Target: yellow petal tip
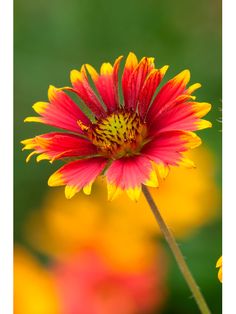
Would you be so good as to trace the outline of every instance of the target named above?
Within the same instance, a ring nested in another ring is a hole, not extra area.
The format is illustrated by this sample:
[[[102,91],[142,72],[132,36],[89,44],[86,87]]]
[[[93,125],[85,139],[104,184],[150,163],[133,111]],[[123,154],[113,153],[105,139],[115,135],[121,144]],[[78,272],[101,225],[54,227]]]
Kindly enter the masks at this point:
[[[97,80],[99,76],[97,72],[94,67],[89,64],[86,64],[85,66],[88,72],[92,78],[92,79],[96,81]]]
[[[56,172],[50,176],[48,180],[48,184],[50,187],[59,186],[64,184],[64,181],[61,174],[58,172]]]
[[[83,190],[84,194],[89,195],[91,194],[92,182],[83,187]]]
[[[117,186],[114,184],[107,183],[108,199],[109,201],[113,201],[116,197],[117,199],[117,196],[121,194],[122,190]]]
[[[146,185],[152,187],[158,187],[159,185],[158,179],[156,173],[156,172],[153,168],[149,176],[149,179],[143,183]]]
[[[65,188],[65,195],[67,199],[71,199],[79,190],[77,186],[71,186],[67,185]]]
[[[126,189],[126,192],[130,199],[133,201],[137,202],[139,199],[141,192],[141,186],[137,186],[137,187]]]

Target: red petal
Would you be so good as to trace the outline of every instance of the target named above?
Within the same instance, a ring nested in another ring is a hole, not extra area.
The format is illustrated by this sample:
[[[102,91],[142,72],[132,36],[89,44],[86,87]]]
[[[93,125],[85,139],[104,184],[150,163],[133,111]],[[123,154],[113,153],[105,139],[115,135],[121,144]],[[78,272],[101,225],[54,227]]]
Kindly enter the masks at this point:
[[[156,134],[159,132],[174,130],[193,131],[212,126],[210,122],[208,123],[202,124],[200,118],[207,114],[211,108],[211,106],[209,103],[187,102],[184,103],[177,104],[161,114],[160,115],[157,120],[158,122],[152,125],[151,134]]]
[[[145,118],[146,115],[151,101],[153,96],[163,77],[168,68],[168,66],[166,66],[160,69],[153,69],[148,76],[145,81],[142,88],[139,96],[138,109],[139,113],[142,118]]]
[[[168,108],[173,102],[174,101],[186,91],[186,86],[190,79],[190,71],[186,70],[180,73],[164,85],[159,92],[153,102],[148,113],[147,118],[150,121],[154,121],[161,112],[168,109]]]
[[[148,58],[144,57],[140,62],[131,74],[129,78],[128,84],[127,97],[125,104],[125,108],[134,110],[135,111],[136,109],[139,96],[139,94],[143,86],[145,80],[147,76],[154,67],[153,58]]]
[[[46,159],[52,161],[57,159],[61,159],[67,157],[81,157],[95,155],[97,152],[96,147],[92,143],[87,140],[75,135],[55,132],[51,132],[53,133],[49,133],[37,136],[33,138],[22,141],[25,146],[23,149],[29,149],[29,150],[33,149],[35,154],[41,154],[37,157],[37,161]],[[32,153],[28,157],[28,161]]]
[[[113,199],[115,194],[116,194],[116,190],[122,190],[127,192],[131,199],[136,200],[138,199],[141,191],[141,185],[146,184],[152,186],[157,186],[158,184],[155,174],[153,176],[153,170],[151,162],[144,156],[135,156],[123,158],[113,161],[107,172],[108,189],[109,195],[108,194],[109,199]]]
[[[74,88],[75,89],[69,89],[74,92],[78,94],[78,95],[95,115],[98,118],[103,117],[107,114],[106,113],[104,109],[93,90],[90,85],[87,76],[84,64],[81,68],[81,71],[73,70],[71,72],[71,81]]]
[[[49,186],[57,186],[66,185],[65,191],[67,199],[72,197],[83,188],[86,194],[90,192],[92,183],[94,182],[96,178],[103,170],[107,162],[105,158],[98,157],[96,158],[84,159],[75,161],[67,164],[62,167],[51,176],[48,181]]]
[[[100,74],[100,76],[97,72],[91,65],[86,65],[88,71],[91,76],[96,87],[109,112],[113,112],[119,108],[118,89],[118,73],[120,62],[122,58],[122,56],[120,56],[115,62],[113,68],[110,63],[103,63],[101,67]]]
[[[126,61],[122,78],[122,87],[124,99],[124,102],[125,106],[128,106],[129,96],[129,83],[130,77],[134,70],[137,66],[138,64],[138,60],[135,54],[131,52],[130,52],[126,60]]]
[[[194,133],[190,132],[178,131],[170,131],[164,132],[159,134],[151,141],[144,146],[141,153],[148,157],[152,160],[157,163],[162,163],[166,165],[178,165],[182,161],[183,157],[182,153],[188,150],[196,147],[200,145],[201,141],[199,137]]]
[[[48,91],[48,95],[50,103],[42,102],[38,102],[34,104],[33,108],[41,117],[29,117],[24,120],[27,122],[39,122],[60,128],[79,133],[83,133],[77,122],[80,120],[83,124],[88,126],[92,123],[90,121],[80,109],[66,93],[61,90],[54,87],[50,86]]]

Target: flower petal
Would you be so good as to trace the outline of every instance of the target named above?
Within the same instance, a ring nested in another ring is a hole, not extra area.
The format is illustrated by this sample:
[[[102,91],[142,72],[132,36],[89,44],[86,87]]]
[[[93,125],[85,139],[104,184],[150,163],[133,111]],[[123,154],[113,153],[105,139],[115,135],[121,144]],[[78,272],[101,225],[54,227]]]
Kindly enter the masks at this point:
[[[84,64],[81,68],[81,71],[73,70],[71,72],[70,76],[71,82],[73,86],[73,89],[67,88],[68,89],[76,93],[83,101],[87,106],[95,115],[98,118],[104,117],[106,114],[105,110],[98,99],[95,93],[91,87],[88,80],[86,71],[85,66]]]
[[[77,121],[81,121],[85,125],[90,125],[91,123],[87,116],[86,116],[67,94],[60,89],[50,86],[48,91],[48,95],[50,103],[44,102],[38,102],[33,105],[33,110],[41,116],[39,117],[29,117],[25,119],[25,122],[38,122],[50,125],[56,127],[74,132],[80,133],[82,134],[83,132],[79,126]]]
[[[157,164],[155,164],[155,165],[158,173],[161,179],[165,179],[169,173],[169,166],[161,162]]]
[[[92,184],[95,180],[98,175],[102,172],[107,162],[107,159],[99,157],[95,158],[85,159],[75,161],[67,164],[62,167],[52,175],[50,177],[48,181],[48,186],[57,186],[66,185],[65,192],[66,198],[70,199],[78,192],[83,188],[86,194],[90,193]]]
[[[217,260],[216,267],[217,268],[222,267],[222,256]]]
[[[124,104],[127,106],[128,105],[129,93],[129,83],[130,77],[134,70],[137,66],[138,64],[138,60],[136,56],[133,52],[130,52],[126,60],[122,78],[122,87],[124,100]]]
[[[222,283],[223,279],[221,278],[223,277],[222,274],[222,268],[220,268],[218,272],[218,278],[221,283]]]
[[[218,260],[216,264],[216,268],[219,268],[218,274],[218,278],[221,283],[222,283],[222,255]]]
[[[150,58],[144,57],[140,62],[131,74],[128,81],[127,95],[127,99],[125,99],[125,108],[130,110],[131,108],[134,112],[135,111],[137,106],[138,101],[140,92],[146,79],[148,75],[154,68],[154,58]]]
[[[133,200],[137,201],[140,195],[141,191],[141,185],[144,184],[150,186],[158,187],[158,181],[151,162],[145,157],[140,155],[140,156],[127,157],[123,158],[113,161],[107,172],[108,194],[108,198],[111,200],[115,198],[116,194],[118,194],[122,191],[126,191],[129,197]]]
[[[141,117],[143,118],[145,117],[151,101],[154,94],[169,66],[165,66],[160,69],[153,69],[149,74],[144,83],[139,96],[138,107],[138,111]]]
[[[190,79],[190,73],[188,70],[184,70],[172,79],[165,84],[161,89],[155,98],[149,110],[147,117],[148,121],[154,121],[159,114],[163,111],[167,109],[170,104],[178,97],[185,93],[187,93],[186,90],[186,86],[188,83]]]
[[[183,156],[183,152],[188,151],[186,150],[192,149],[200,145],[201,141],[199,137],[194,133],[192,132],[176,131],[170,131],[164,132],[159,134],[151,141],[144,146],[141,153],[143,154],[158,164],[164,164],[165,166],[172,165],[178,165],[182,164],[188,167],[194,166],[194,164]]]
[[[52,162],[57,159],[61,159],[67,157],[82,157],[94,155],[97,153],[97,149],[92,143],[87,140],[75,135],[71,134],[53,132],[37,136],[33,138],[28,139],[21,142],[24,146],[23,150],[29,150],[33,149],[35,152],[30,153],[27,159],[27,163],[31,156],[35,154],[39,154],[36,161],[46,160],[50,160]]]
[[[156,134],[159,132],[174,130],[193,131],[198,130],[209,127],[211,127],[211,123],[207,121],[200,119],[204,116],[209,112],[211,108],[211,104],[207,103],[189,102],[186,102],[177,104],[170,109],[166,111],[159,115],[158,120],[157,118],[158,123],[152,125],[150,135]]]
[[[119,108],[118,85],[118,73],[120,62],[123,57],[121,55],[118,59],[117,57],[113,67],[110,63],[103,63],[101,67],[100,74],[100,76],[97,72],[91,65],[87,64],[86,63],[86,67],[88,71],[91,76],[94,83],[98,91],[108,110],[108,112],[112,112],[118,109]]]

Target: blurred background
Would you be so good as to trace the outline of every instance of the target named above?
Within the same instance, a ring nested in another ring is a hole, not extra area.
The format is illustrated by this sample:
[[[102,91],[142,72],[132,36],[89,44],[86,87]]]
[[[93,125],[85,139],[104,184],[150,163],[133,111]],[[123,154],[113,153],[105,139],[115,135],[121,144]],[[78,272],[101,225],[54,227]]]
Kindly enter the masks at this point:
[[[106,199],[106,190],[102,181],[97,182],[90,197],[80,194],[71,200],[65,200],[63,188],[47,188],[47,178],[59,167],[59,163],[50,164],[46,161],[37,164],[33,161],[25,163],[26,153],[21,152],[20,141],[51,130],[42,124],[23,124],[24,117],[32,115],[32,106],[35,101],[47,101],[47,88],[51,84],[57,87],[69,85],[69,70],[78,69],[84,63],[90,63],[98,69],[101,63],[107,61],[113,63],[116,57],[134,51],[138,57],[147,56],[155,57],[157,68],[169,63],[170,67],[164,80],[168,79],[187,67],[191,72],[191,82],[201,82],[202,88],[195,93],[199,101],[211,102],[213,108],[207,117],[213,124],[213,128],[198,132],[203,140],[203,145],[190,154],[198,168],[191,170],[173,169],[161,187],[151,191],[167,222],[177,239],[183,253],[213,313],[221,313],[221,285],[217,278],[216,262],[221,254],[221,73],[221,0],[180,1],[130,0],[109,1],[103,0],[37,1],[15,0],[15,60],[15,222],[14,297],[16,314],[138,314],[148,313],[171,314],[194,314],[199,312],[167,246],[161,235],[148,207],[143,198],[135,205],[125,195],[109,204]]]

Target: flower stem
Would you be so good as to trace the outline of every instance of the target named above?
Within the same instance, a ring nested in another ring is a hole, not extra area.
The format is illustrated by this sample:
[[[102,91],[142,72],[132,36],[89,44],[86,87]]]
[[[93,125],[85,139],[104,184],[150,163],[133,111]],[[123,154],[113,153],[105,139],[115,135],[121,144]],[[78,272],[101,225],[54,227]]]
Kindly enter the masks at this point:
[[[164,236],[174,256],[182,274],[188,285],[202,314],[209,314],[211,313],[202,294],[189,269],[179,248],[177,244],[173,235],[165,223],[152,197],[147,187],[143,185],[142,187],[143,193],[155,217],[156,221],[157,221]]]

